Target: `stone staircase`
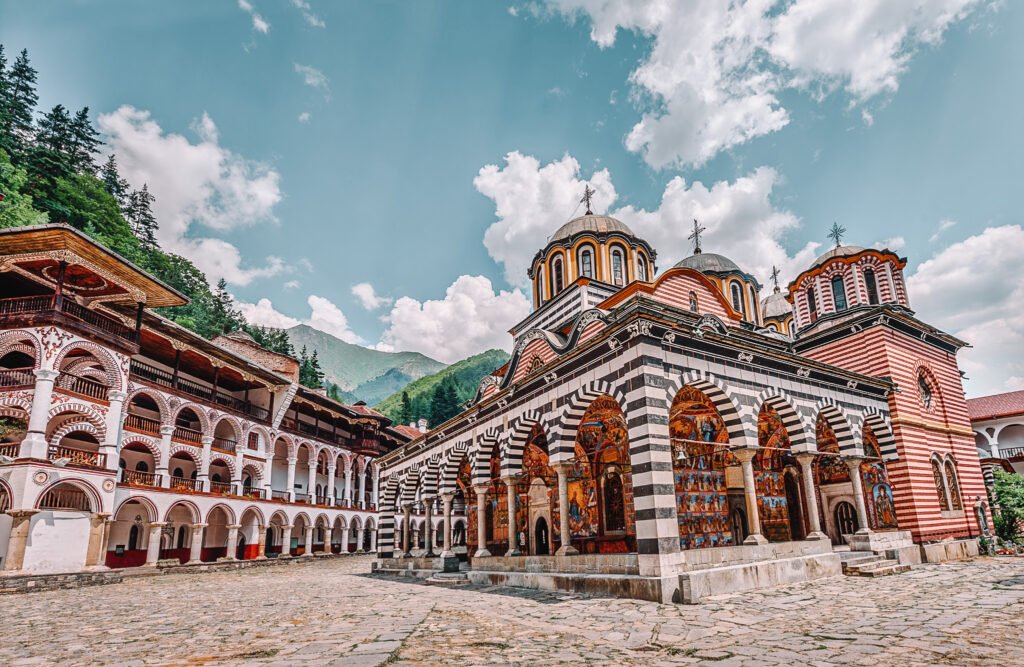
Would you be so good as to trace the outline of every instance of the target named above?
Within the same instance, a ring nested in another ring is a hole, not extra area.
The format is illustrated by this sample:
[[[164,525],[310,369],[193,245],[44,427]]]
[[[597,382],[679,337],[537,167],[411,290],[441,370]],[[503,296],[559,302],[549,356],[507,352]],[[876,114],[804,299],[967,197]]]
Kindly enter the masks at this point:
[[[465,571],[457,572],[437,572],[425,580],[426,585],[450,587],[466,585],[470,583],[469,579]]]
[[[847,547],[835,547],[834,551],[839,553],[843,572],[846,576],[854,576],[875,577],[899,574],[911,570],[910,565],[902,564],[897,560],[887,558],[872,551],[857,551],[851,550]]]

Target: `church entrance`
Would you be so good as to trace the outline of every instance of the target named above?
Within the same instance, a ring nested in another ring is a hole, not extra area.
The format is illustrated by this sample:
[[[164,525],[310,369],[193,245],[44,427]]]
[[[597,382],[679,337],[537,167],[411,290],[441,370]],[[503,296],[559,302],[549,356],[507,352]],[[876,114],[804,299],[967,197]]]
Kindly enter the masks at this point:
[[[535,555],[549,555],[549,532],[547,522],[544,517],[539,517],[536,522],[534,533]]]
[[[803,506],[800,500],[800,491],[797,476],[792,469],[788,469],[784,477],[785,493],[792,540],[803,540],[806,536],[804,528],[804,524],[802,508]]]
[[[835,524],[841,540],[843,535],[847,535],[854,534],[859,529],[855,507],[849,502],[845,501],[841,501],[835,506],[834,513]]]

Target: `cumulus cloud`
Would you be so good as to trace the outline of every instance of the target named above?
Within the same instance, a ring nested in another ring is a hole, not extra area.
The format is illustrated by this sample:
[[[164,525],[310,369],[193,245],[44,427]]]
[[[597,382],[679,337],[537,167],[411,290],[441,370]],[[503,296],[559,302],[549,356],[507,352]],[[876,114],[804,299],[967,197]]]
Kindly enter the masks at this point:
[[[352,293],[366,310],[375,310],[381,307],[392,303],[393,299],[389,297],[384,297],[377,295],[374,287],[369,283],[364,282],[354,285],[351,290]]]
[[[263,298],[253,304],[239,301],[235,304],[250,323],[275,328],[288,328],[301,324],[306,324],[321,331],[328,333],[346,342],[360,344],[364,342],[350,327],[344,312],[327,298],[311,294],[306,300],[310,310],[310,316],[302,320],[283,314],[277,310],[269,299]]]
[[[324,21],[312,11],[310,4],[307,0],[291,0],[291,4],[299,10],[307,24],[313,27],[320,28],[324,28],[326,25]]]
[[[237,248],[224,240],[200,236],[196,226],[222,232],[261,223],[276,222],[272,209],[282,198],[279,173],[267,165],[247,159],[221,146],[215,122],[205,113],[191,126],[199,141],[194,142],[179,134],[165,132],[148,111],[124,105],[114,112],[99,116],[98,124],[111,150],[115,153],[123,175],[134,189],[146,184],[156,197],[154,212],[159,222],[158,240],[165,249],[191,259],[213,281],[221,277],[234,284],[245,285],[254,279],[278,274],[286,268],[281,258],[267,257],[262,266],[245,266]]]
[[[326,96],[329,92],[329,82],[327,76],[321,71],[311,66],[294,63],[294,71],[301,76],[304,84],[310,87],[321,90]]]
[[[311,113],[307,111],[299,113],[298,118],[299,123],[306,124],[310,122],[311,118]]]
[[[251,3],[247,0],[238,0],[238,7],[250,15],[252,22],[252,26],[255,31],[265,34],[269,32],[270,27],[270,23],[263,18],[255,9]]]
[[[592,174],[587,182],[595,191],[593,209],[620,218],[659,252],[658,265],[664,269],[691,253],[690,234],[694,217],[705,227],[703,250],[725,254],[766,283],[772,265],[778,266],[785,276],[794,276],[814,258],[818,243],[808,244],[791,257],[780,243],[785,233],[800,224],[791,212],[775,209],[770,196],[780,177],[772,168],[762,167],[732,182],[722,181],[707,185],[677,177],[668,182],[657,209],[650,211],[632,206],[613,209],[617,195],[609,172],[605,168]],[[508,282],[524,288],[529,282],[526,271],[536,251],[545,245],[548,236],[571,216],[584,187],[578,162],[570,155],[542,166],[536,158],[515,152],[506,155],[504,166],[490,165],[483,167],[474,181],[477,190],[494,201],[498,220],[485,231],[484,243],[491,257],[503,265]]]
[[[651,49],[629,77],[642,115],[625,139],[629,150],[641,153],[652,167],[701,165],[722,151],[783,128],[790,118],[778,95],[787,89],[804,89],[820,100],[841,87],[855,106],[881,94],[894,92],[916,49],[940,42],[947,28],[990,0],[861,0],[853,4],[845,0],[749,0],[745,2],[645,0],[546,0],[550,10],[574,19],[580,17],[590,20],[592,38],[601,48],[612,46],[619,28],[651,37]],[[861,118],[869,125],[873,120],[869,112]]]
[[[973,346],[960,353],[961,367],[970,379],[965,385],[969,395],[981,395],[1019,388],[1024,375],[1024,312],[1019,307],[1024,301],[1024,275],[1019,270],[1019,251],[1024,245],[1024,229],[1019,224],[987,228],[981,233],[951,245],[920,265],[907,282],[912,306],[922,319],[965,340]]]
[[[444,299],[421,301],[408,297],[399,298],[385,319],[388,325],[376,349],[417,351],[443,362],[450,363],[491,348],[511,349],[511,338],[506,331],[530,312],[530,303],[520,290],[496,292],[487,277],[463,275],[448,287]]]

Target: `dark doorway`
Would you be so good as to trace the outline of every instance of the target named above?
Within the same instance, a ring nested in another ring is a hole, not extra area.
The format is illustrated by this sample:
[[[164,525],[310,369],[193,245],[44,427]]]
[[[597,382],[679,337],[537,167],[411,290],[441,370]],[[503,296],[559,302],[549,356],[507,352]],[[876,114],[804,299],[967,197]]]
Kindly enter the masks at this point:
[[[245,549],[246,545],[246,541],[244,535],[240,534],[238,535],[237,542],[235,558],[238,560],[244,560]]]
[[[790,527],[791,539],[796,540],[803,540],[806,536],[799,487],[796,476],[788,473],[784,475],[788,515]]]
[[[836,506],[834,510],[834,517],[840,541],[842,541],[842,536],[855,533],[859,527],[855,509],[851,503],[844,501],[840,501]]]
[[[535,535],[536,555],[549,555],[549,534],[547,522],[544,517],[540,517],[536,522],[535,527]]]
[[[746,516],[744,510],[737,508],[733,510],[731,517],[732,531],[734,539],[734,545],[742,545],[748,534]]]

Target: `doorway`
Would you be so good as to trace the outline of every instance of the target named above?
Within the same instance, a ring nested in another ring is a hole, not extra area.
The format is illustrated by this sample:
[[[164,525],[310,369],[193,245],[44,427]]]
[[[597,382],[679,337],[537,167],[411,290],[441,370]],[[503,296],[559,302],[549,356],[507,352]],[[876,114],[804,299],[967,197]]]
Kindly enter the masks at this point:
[[[834,518],[840,540],[842,540],[844,535],[854,534],[859,528],[856,511],[852,504],[846,501],[839,501],[834,508]]]
[[[785,490],[791,538],[793,540],[803,540],[806,536],[804,528],[804,523],[800,491],[796,475],[789,471],[784,476]]]
[[[547,522],[544,517],[539,517],[536,522],[534,532],[535,555],[549,555],[549,531]]]

